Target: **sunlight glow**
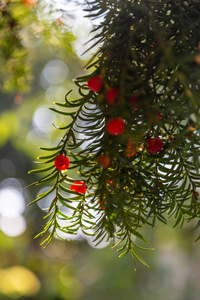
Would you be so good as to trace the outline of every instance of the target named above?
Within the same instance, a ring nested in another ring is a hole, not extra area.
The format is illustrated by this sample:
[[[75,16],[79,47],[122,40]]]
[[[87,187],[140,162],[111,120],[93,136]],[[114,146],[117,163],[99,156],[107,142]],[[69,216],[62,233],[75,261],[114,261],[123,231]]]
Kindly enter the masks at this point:
[[[23,197],[21,193],[17,190],[13,188],[4,188],[0,190],[0,215],[2,215],[6,217],[13,217],[18,216],[18,215],[23,213],[25,209],[25,202]]]
[[[69,72],[68,69],[67,65],[62,61],[57,59],[53,59],[55,60],[52,60],[45,65],[43,72],[44,77],[47,82],[54,85],[61,84],[67,77]]]
[[[26,229],[26,222],[23,214],[25,210],[25,200],[23,194],[23,189],[20,181],[14,178],[7,178],[1,182],[0,187],[0,228],[3,232],[5,234],[12,237],[21,235]]]
[[[8,236],[15,237],[21,235],[26,229],[26,222],[24,217],[20,215],[16,215],[18,216],[9,217],[5,216],[0,217],[0,227],[4,234],[5,234]]]
[[[0,292],[6,295],[10,298],[18,299],[25,296],[26,297],[30,297],[36,295],[39,291],[41,287],[40,281],[38,279],[33,272],[22,266],[12,266],[12,267],[4,269],[0,269]]]
[[[56,117],[55,114],[46,107],[44,106],[40,106],[35,112],[33,118],[33,126],[37,129],[39,129],[45,132],[49,132],[51,130],[51,126],[48,125],[56,121]]]

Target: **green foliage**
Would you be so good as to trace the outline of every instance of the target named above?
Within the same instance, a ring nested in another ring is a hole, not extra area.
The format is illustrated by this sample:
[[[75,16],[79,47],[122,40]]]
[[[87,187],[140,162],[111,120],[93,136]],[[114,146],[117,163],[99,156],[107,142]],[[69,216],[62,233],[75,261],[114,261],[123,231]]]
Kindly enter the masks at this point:
[[[44,242],[48,244],[54,236],[59,236],[59,231],[75,235],[80,228],[85,234],[92,234],[97,245],[104,239],[111,240],[119,247],[120,258],[130,252],[147,266],[136,250],[142,248],[136,244],[135,238],[146,243],[141,231],[144,225],[155,226],[158,220],[166,224],[169,217],[173,216],[175,220],[174,226],[182,227],[185,222],[200,218],[199,193],[200,186],[199,161],[199,149],[200,145],[199,132],[199,67],[200,13],[199,4],[194,1],[154,1],[104,0],[100,1],[89,1],[88,15],[94,19],[104,15],[104,20],[94,29],[96,33],[93,46],[99,45],[99,49],[85,67],[93,70],[91,74],[77,78],[75,82],[79,90],[80,98],[73,100],[69,99],[70,93],[66,94],[65,103],[55,103],[60,109],[52,108],[56,113],[72,117],[70,123],[61,129],[66,132],[57,147],[42,149],[49,152],[39,158],[39,163],[46,166],[36,170],[45,174],[36,184],[53,182],[50,190],[38,196],[37,201],[52,193],[52,202],[49,209],[48,221],[41,235],[51,232]],[[125,121],[125,129],[121,135],[111,135],[107,128],[108,120],[120,117]],[[104,85],[97,93],[89,90],[86,81],[98,75],[102,76]],[[61,154],[67,156],[71,162],[67,171],[61,171],[54,166],[54,159]],[[148,142],[151,137],[161,140],[164,146],[155,153],[148,151]],[[84,181],[88,191],[84,194],[70,190],[70,185],[77,180]],[[107,92],[112,88],[118,88],[118,94],[112,103],[106,100]],[[102,167],[98,162],[98,158],[103,155],[110,159],[110,166]],[[76,169],[78,173],[76,178],[68,177],[68,170]],[[64,226],[60,225],[59,220],[65,220]],[[63,214],[62,207],[67,209]],[[129,100],[134,99],[134,103]]]
[[[0,32],[1,30],[0,39],[0,60],[2,73],[0,77],[0,89],[4,92],[29,91],[33,78],[29,54],[28,47],[35,47],[35,44],[45,41],[49,45],[53,45],[54,51],[62,49],[63,46],[67,52],[73,52],[71,44],[74,40],[74,37],[66,24],[61,22],[60,19],[51,18],[52,9],[41,0],[39,1],[29,1],[21,0],[19,1],[6,1],[0,5]]]
[[[20,31],[22,28],[21,24],[19,24],[19,21],[22,16],[21,14],[17,17],[13,15],[13,10],[16,5],[11,2],[6,3],[2,4],[0,8],[0,26],[1,34],[0,39],[1,43],[0,52],[0,58],[2,69],[7,71],[2,74],[3,82],[1,85],[1,90],[8,91],[13,89],[18,90],[22,86],[26,86],[28,81],[30,83],[30,72],[29,68],[25,62],[27,54],[21,42]],[[23,10],[23,5],[21,5],[21,6]],[[26,78],[24,77],[26,73]],[[26,14],[24,11],[24,15]]]

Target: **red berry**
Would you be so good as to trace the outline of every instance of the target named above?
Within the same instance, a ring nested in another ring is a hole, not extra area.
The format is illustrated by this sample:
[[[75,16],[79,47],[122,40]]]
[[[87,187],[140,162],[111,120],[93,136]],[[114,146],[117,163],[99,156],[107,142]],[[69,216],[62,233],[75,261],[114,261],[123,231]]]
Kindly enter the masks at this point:
[[[153,106],[152,105],[149,112],[146,112],[145,116],[151,120],[149,120],[152,124],[156,123],[156,121],[161,119],[161,113]],[[149,114],[150,112],[150,116]]]
[[[107,131],[109,134],[117,136],[118,135],[122,134],[123,130],[124,132],[125,125],[125,121],[120,117],[116,118],[114,118],[109,120],[106,127]]]
[[[99,92],[101,89],[103,85],[104,84],[103,79],[101,75],[94,77],[89,79],[87,83],[88,87],[93,91],[95,92]]]
[[[56,168],[60,170],[66,170],[69,166],[69,161],[68,157],[66,157],[63,155],[58,155],[55,160],[54,163]]]
[[[104,155],[102,155],[98,157],[97,160],[98,163],[101,168],[106,169],[110,164],[110,158]]]
[[[156,114],[157,119],[160,120],[161,118],[161,113],[157,111]]]
[[[140,94],[136,94],[134,97],[129,100],[130,104],[133,106],[134,110],[138,110],[139,108],[139,106],[135,103],[137,103],[140,96]]]
[[[37,4],[37,0],[23,0],[23,3],[27,6],[31,7]]]
[[[119,98],[117,102],[115,100],[119,91],[119,89],[117,88],[112,88],[108,90],[106,94],[106,98],[108,102],[108,103],[112,105],[117,104],[118,101],[119,103]]]
[[[86,191],[86,186],[84,182],[80,181],[77,181],[72,184],[74,185],[71,185],[71,190],[76,192],[84,194]]]
[[[163,143],[161,139],[152,137],[147,141],[146,148],[149,153],[156,153],[160,152],[163,148]]]
[[[114,181],[110,180],[106,180],[107,183],[112,183]]]

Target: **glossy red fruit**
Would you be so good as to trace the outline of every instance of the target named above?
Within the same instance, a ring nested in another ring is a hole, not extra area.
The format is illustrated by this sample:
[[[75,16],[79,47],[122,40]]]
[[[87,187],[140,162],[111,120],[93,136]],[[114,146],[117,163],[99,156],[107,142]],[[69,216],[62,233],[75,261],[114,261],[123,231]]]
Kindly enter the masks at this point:
[[[71,190],[76,192],[84,194],[86,191],[86,186],[84,182],[80,181],[78,181],[74,182],[71,186]]]
[[[69,165],[69,161],[68,157],[66,157],[63,155],[58,155],[55,160],[54,163],[56,168],[60,170],[64,170],[68,169]]]
[[[149,153],[156,153],[160,152],[163,148],[163,143],[161,139],[152,137],[147,141],[146,148]]]
[[[105,155],[100,155],[97,159],[98,164],[101,168],[105,169],[109,167],[108,166],[110,165],[110,158]]]
[[[89,79],[87,83],[88,87],[93,91],[95,92],[99,92],[103,86],[104,84],[103,79],[101,75],[94,77]]]
[[[118,104],[119,100],[120,99],[116,99],[117,95],[118,95],[119,89],[117,88],[112,88],[108,90],[106,94],[106,99],[108,103],[112,105],[117,104]]]
[[[116,118],[114,118],[109,120],[106,126],[107,132],[112,135],[116,136],[122,134],[124,130],[125,126],[125,121],[120,117]]]

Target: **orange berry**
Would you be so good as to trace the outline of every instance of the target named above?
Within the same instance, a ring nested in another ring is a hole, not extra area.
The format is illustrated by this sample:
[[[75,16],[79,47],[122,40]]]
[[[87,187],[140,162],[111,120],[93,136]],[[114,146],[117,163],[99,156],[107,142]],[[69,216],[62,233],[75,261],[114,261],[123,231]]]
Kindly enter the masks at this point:
[[[126,152],[126,156],[132,156],[136,153],[137,149],[137,146],[136,145],[131,138],[129,138],[125,151]]]
[[[101,199],[103,200],[99,200],[99,205],[100,209],[105,210],[106,209],[105,204],[105,198]]]
[[[195,60],[197,64],[200,64],[200,55],[196,55],[195,58]]]
[[[37,4],[37,0],[23,0],[23,3],[27,6],[32,7],[36,5]]]
[[[98,163],[101,168],[106,169],[110,164],[110,158],[104,155],[102,155],[98,157],[97,160]]]

